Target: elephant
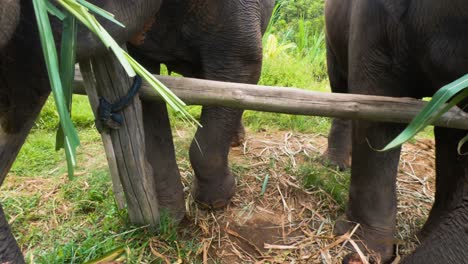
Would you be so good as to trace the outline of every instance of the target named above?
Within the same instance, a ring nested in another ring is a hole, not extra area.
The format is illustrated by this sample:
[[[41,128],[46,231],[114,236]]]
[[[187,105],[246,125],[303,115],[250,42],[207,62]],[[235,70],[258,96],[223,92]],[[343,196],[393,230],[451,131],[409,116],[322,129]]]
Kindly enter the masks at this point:
[[[445,2],[433,0],[420,1],[400,0],[351,0],[347,1],[327,0],[325,6],[327,60],[330,84],[333,92],[416,98],[431,97],[440,87],[468,73],[468,37],[466,33],[468,13],[465,0],[456,0]],[[402,130],[403,125],[380,122],[334,119],[329,136],[328,154],[335,164],[345,166],[351,153],[351,179],[348,203],[344,219],[336,221],[335,231],[342,234],[352,226],[351,222],[360,224],[358,235],[369,252],[374,251],[384,264],[394,257],[394,237],[397,211],[396,178],[401,147],[384,153],[374,150],[382,148]],[[421,243],[414,253],[403,259],[403,263],[468,263],[468,157],[457,153],[457,144],[465,136],[467,131],[449,128],[435,127],[436,161],[436,186],[435,201],[420,234]],[[458,105],[462,109],[467,106],[467,100]]]
[[[0,119],[0,184],[2,184],[10,168],[36,119],[50,92],[50,86],[42,53],[32,2],[28,0],[2,0],[0,4]],[[90,2],[101,7],[114,14],[118,20],[125,24],[125,28],[116,25],[109,21],[103,21],[102,24],[117,41],[122,44],[140,31],[146,21],[157,13],[161,4],[161,0],[91,0]],[[2,208],[0,204],[0,263],[25,263],[22,253],[12,233]],[[78,33],[77,52],[77,60],[83,60],[107,50],[87,29],[80,28]],[[54,33],[60,36],[60,26],[57,21],[52,19]]]
[[[0,50],[8,43],[12,35],[15,30],[19,20],[20,16],[20,5],[19,0],[5,0],[0,7]]]
[[[262,64],[262,36],[269,22],[276,1],[272,0],[182,0],[178,1],[164,1],[158,14],[155,18],[155,26],[147,33],[143,44],[128,45],[129,52],[146,67],[154,72],[159,72],[161,63],[165,64],[170,72],[176,72],[185,76],[213,80],[256,84],[260,76]],[[215,209],[226,207],[235,192],[235,178],[228,166],[228,158],[231,142],[242,130],[241,119],[243,110],[211,105],[205,105],[202,110],[200,123],[203,127],[198,128],[189,150],[190,159],[195,175],[191,194],[202,207]],[[146,139],[146,149],[152,151],[149,160],[155,169],[158,185],[158,199],[161,208],[167,209],[172,216],[179,220],[185,213],[183,188],[181,184],[180,175],[175,159],[174,147],[165,103],[146,102],[142,101],[145,132],[152,137]]]

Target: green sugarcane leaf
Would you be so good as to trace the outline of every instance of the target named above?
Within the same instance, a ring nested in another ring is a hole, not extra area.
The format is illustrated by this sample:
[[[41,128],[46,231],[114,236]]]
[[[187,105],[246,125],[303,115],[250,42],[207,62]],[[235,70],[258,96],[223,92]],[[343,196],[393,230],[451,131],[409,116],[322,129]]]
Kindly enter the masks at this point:
[[[444,113],[468,97],[468,90],[463,90],[468,87],[468,75],[466,75],[443,87],[436,92],[431,100],[411,122],[404,131],[403,131],[380,151],[386,151],[398,147],[410,139],[420,131],[435,121]]]
[[[73,168],[76,163],[76,148],[79,144],[79,138],[68,113],[66,101],[62,87],[61,79],[59,73],[59,69],[58,58],[50,22],[48,15],[48,10],[46,0],[33,0],[33,4],[37,22],[45,61],[53,94],[60,119],[60,124],[66,138],[65,151],[67,159],[67,163],[71,165],[68,169],[70,178],[73,174]]]
[[[143,67],[127,53],[123,51],[126,57],[136,72],[151,85],[156,92],[161,95],[161,96],[176,112],[180,112],[183,118],[190,123],[194,123],[201,127],[202,127],[200,123],[194,118],[189,114],[185,108],[186,104],[181,100],[175,94]]]
[[[72,109],[72,102],[73,90],[72,92],[74,78],[75,74],[76,50],[77,34],[77,26],[76,19],[70,14],[63,20],[62,31],[61,54],[60,69],[60,73],[62,84],[64,90],[64,94],[67,106],[68,113],[71,113]],[[56,150],[64,148],[65,144],[65,136],[63,131],[60,125],[57,132],[56,141]]]
[[[94,16],[89,13],[87,9],[80,5],[74,0],[57,0],[65,9],[69,10],[72,14],[76,14],[76,18],[86,26],[94,33],[98,36],[105,46],[111,49],[127,73],[130,77],[134,77],[136,74],[133,69],[125,58],[121,48],[117,43],[110,35],[99,23]]]
[[[91,11],[104,18],[124,28],[126,27],[123,24],[114,18],[116,17],[112,14],[103,9],[88,2],[83,0],[78,0],[78,2]]]
[[[52,90],[60,120],[60,125],[57,134],[57,148],[64,147],[66,156],[69,176],[72,177],[76,163],[76,149],[80,144],[78,136],[70,117],[72,98],[72,93],[71,89],[74,77],[74,72],[77,26],[76,20],[78,20],[92,32],[97,35],[106,47],[111,49],[118,59],[130,77],[136,76],[135,69],[139,72],[164,99],[172,108],[181,113],[184,120],[194,122],[201,126],[184,108],[185,104],[177,96],[134,60],[122,49],[89,11],[89,10],[115,23],[120,26],[125,27],[121,23],[116,20],[112,14],[98,7],[83,0],[62,0],[56,0],[66,11],[61,11],[47,0],[33,0],[33,4],[40,35],[40,39],[51,85]],[[48,14],[48,12],[63,21],[63,28],[61,48],[61,60],[59,66],[57,52]]]
[[[59,19],[63,21],[66,17],[66,15],[54,5],[48,1],[46,1],[46,3],[47,9],[49,13],[55,16]]]
[[[80,5],[74,0],[57,0],[62,6],[73,14],[86,26],[99,37],[106,47],[111,49],[130,77],[132,77],[136,75],[135,71],[140,71],[143,78],[147,80],[150,84],[163,98],[174,110],[181,113],[183,118],[189,121],[194,122],[201,126],[184,108],[185,104],[174,94],[166,87],[155,78],[125,52],[122,49],[109,34],[99,23],[93,15],[87,13],[86,8],[77,6]]]
[[[186,104],[179,98],[169,89],[162,83],[158,80],[148,71],[129,55],[128,53],[124,52],[124,53],[126,57],[130,62],[132,66],[133,67],[137,70],[139,74],[143,75],[147,78],[144,78],[149,82],[154,83],[155,89],[157,88],[157,92],[160,93],[164,93],[164,95],[170,98],[173,98],[174,102],[177,106],[186,106]],[[185,109],[181,108],[176,108],[174,110],[178,111],[182,111]]]
[[[83,11],[82,12],[83,7],[76,3],[74,1],[70,2],[69,1],[65,2],[62,0],[57,0],[57,4],[58,3],[63,7],[77,19],[86,27],[92,32],[96,34],[97,34],[93,29],[86,17],[84,16]]]
[[[98,24],[100,31],[102,35],[106,40],[109,44],[111,49],[125,70],[130,77],[132,77],[136,76],[136,74],[133,68],[130,64],[128,60],[127,60],[123,50],[117,43],[110,35],[102,26]],[[96,19],[93,16],[93,20],[97,23],[98,23]]]

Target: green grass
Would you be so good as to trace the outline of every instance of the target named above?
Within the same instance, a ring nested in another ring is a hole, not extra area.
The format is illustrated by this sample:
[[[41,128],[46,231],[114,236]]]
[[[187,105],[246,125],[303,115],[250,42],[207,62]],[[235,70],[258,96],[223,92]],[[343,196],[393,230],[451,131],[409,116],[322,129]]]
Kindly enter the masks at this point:
[[[311,189],[315,189],[319,188],[323,190],[327,193],[340,205],[341,209],[344,209],[346,202],[348,198],[348,192],[350,180],[350,175],[349,171],[342,172],[326,166],[319,164],[315,161],[310,159],[300,166],[297,171],[298,177],[301,178],[303,183],[305,187]]]
[[[72,116],[72,120],[78,130],[86,128],[94,128],[94,119],[92,111],[86,96],[78,95],[74,95],[73,97]],[[56,110],[53,97],[49,97],[39,117],[36,121],[34,129],[55,131],[58,125],[58,114]]]
[[[64,175],[65,167],[61,173],[43,174],[46,176],[38,176],[33,179],[42,192],[34,192],[26,195],[15,191],[17,186],[2,186],[2,193],[1,202],[13,221],[12,226],[19,244],[28,249],[26,260],[37,263],[83,263],[104,255],[115,248],[124,247],[128,249],[126,259],[130,263],[141,263],[141,261],[154,261],[154,257],[149,251],[147,246],[150,240],[156,237],[166,243],[168,248],[176,248],[176,243],[181,243],[179,255],[184,259],[190,259],[198,249],[198,245],[191,240],[181,241],[179,233],[166,216],[161,219],[161,227],[158,234],[149,228],[134,227],[129,224],[125,212],[119,211],[114,201],[107,168],[98,168],[87,174],[78,177],[69,182]],[[54,192],[52,199],[46,199],[48,192]],[[68,211],[64,216],[63,211]]]
[[[47,130],[43,130],[38,133],[31,133],[16,160],[10,172],[11,173],[17,175],[28,176],[49,171],[56,167],[57,163],[61,161],[64,155],[63,151],[57,152],[55,150],[55,140],[50,140],[55,138],[55,133]]]

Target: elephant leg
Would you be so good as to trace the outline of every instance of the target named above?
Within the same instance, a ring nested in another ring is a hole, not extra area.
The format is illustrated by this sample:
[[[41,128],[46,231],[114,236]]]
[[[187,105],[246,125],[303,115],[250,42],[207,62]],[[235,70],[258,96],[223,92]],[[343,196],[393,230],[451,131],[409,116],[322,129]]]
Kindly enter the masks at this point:
[[[7,114],[0,109],[0,119],[4,119],[0,128],[0,185],[2,184],[5,178],[18,154],[21,147],[24,143],[27,136],[34,123],[34,122],[47,98],[47,96],[36,98],[37,100],[27,107],[23,109],[14,109],[15,113],[9,117],[5,117]],[[0,204],[0,263],[24,263],[22,253],[11,231],[2,208]],[[10,119],[14,117],[14,121]]]
[[[43,96],[36,99],[38,100],[33,104],[32,108],[27,110],[30,113],[14,115],[16,124],[21,125],[20,127],[11,127],[10,124],[4,122],[3,126],[8,127],[13,130],[7,132],[0,126],[0,185],[2,184],[5,178],[18,154],[21,147],[24,143],[27,136],[34,123],[34,122],[47,98],[47,96]],[[0,263],[24,263],[22,253],[11,231],[0,203]],[[0,111],[0,119],[3,115]]]
[[[385,152],[377,152],[371,148],[381,148],[401,131],[401,126],[393,124],[362,121],[353,121],[352,138],[352,159],[351,180],[349,194],[349,200],[346,213],[346,219],[336,221],[335,232],[342,235],[359,223],[360,227],[356,233],[362,242],[362,249],[370,253],[374,252],[384,262],[392,258],[394,252],[393,248],[397,206],[396,193],[396,178],[400,152],[400,148]]]
[[[241,120],[236,133],[233,138],[231,142],[231,147],[236,147],[240,146],[244,143],[245,137],[245,129],[242,122],[242,118]]]
[[[410,255],[402,260],[402,264],[437,264],[468,263],[468,193],[466,192],[468,189],[468,181],[466,178],[464,183],[465,189],[465,194],[459,205],[455,207],[452,211],[447,214],[440,220],[440,224],[432,230],[418,248]],[[465,176],[468,176],[468,171],[465,171]]]
[[[157,191],[159,206],[162,210],[166,210],[173,219],[178,222],[182,219],[185,213],[184,196],[180,173],[176,161],[174,150],[174,146],[166,104],[162,102],[152,102],[142,101],[142,105],[146,147],[147,153],[147,160],[152,166],[157,185]]]
[[[403,259],[402,263],[411,264],[468,263],[468,157],[465,155],[458,155],[456,148],[458,142],[466,133],[466,131],[444,128],[436,128],[436,171],[437,175],[436,182],[436,191],[435,202],[431,211],[428,221],[423,229],[425,237],[420,246],[410,255]],[[464,146],[461,152],[465,153],[468,151],[468,147]]]
[[[225,107],[209,106],[204,106],[202,110],[201,119],[202,128],[198,129],[190,148],[190,158],[195,174],[193,193],[195,200],[209,208],[220,208],[227,205],[235,192],[235,178],[228,166],[228,156],[231,144],[236,138],[240,138],[239,132],[243,132],[241,124],[243,110]],[[246,25],[239,31],[236,27],[232,33],[228,32],[221,36],[215,36],[214,39],[207,40],[208,45],[202,48],[203,67],[201,78],[212,80],[256,84],[260,77],[262,62],[262,52],[260,28],[255,29],[255,26]],[[220,50],[221,46],[226,50]]]
[[[431,210],[428,218],[421,232],[420,236],[423,240],[436,226],[438,226],[443,216],[457,206],[461,201],[463,197],[463,176],[465,173],[467,166],[468,159],[464,156],[459,155],[457,151],[458,142],[466,135],[466,131],[462,130],[437,127],[434,129],[436,142],[436,184],[435,201]]]
[[[31,47],[32,40],[38,40],[37,32],[31,30],[31,26],[30,21],[22,21],[18,25],[15,32],[10,42],[0,52],[0,185],[2,184],[27,137],[35,121],[47,99],[50,92],[50,87],[45,70],[45,66],[42,60],[43,57],[40,49]],[[0,204],[0,263],[24,263],[22,253],[12,233],[4,213],[3,209]],[[24,17],[28,17],[29,13],[25,13]]]
[[[195,173],[193,194],[196,201],[205,206],[211,208],[221,208],[227,205],[235,192],[235,178],[228,166],[228,156],[232,139],[237,133],[243,110],[220,107],[208,106],[204,106],[202,111],[201,120],[203,127],[198,129],[190,147],[190,160]]]
[[[147,159],[153,169],[157,191],[159,208],[163,211],[166,211],[176,222],[180,222],[185,214],[185,208],[183,188],[179,169],[176,162],[172,133],[166,104],[162,102],[156,102],[142,101],[142,106],[145,137],[145,145],[147,153]],[[129,45],[128,48],[132,55],[139,60],[142,65],[154,73],[160,74],[160,63],[144,55],[140,54],[138,48]]]
[[[351,156],[351,144],[352,146],[351,137],[351,120],[348,120],[335,118],[333,119],[331,128],[328,137],[328,144],[327,149],[324,154],[324,159],[330,164],[342,170],[349,168]],[[332,92],[337,93],[348,93],[348,81],[344,74],[340,69],[335,55],[327,40],[327,69]]]
[[[17,264],[25,263],[23,257],[22,253],[11,231],[7,220],[2,207],[0,203],[0,263],[19,263]]]
[[[328,137],[328,144],[327,149],[324,154],[326,161],[333,166],[338,168],[340,170],[344,170],[350,167],[351,163],[351,133],[352,121],[348,120],[335,118],[332,122],[332,125]]]

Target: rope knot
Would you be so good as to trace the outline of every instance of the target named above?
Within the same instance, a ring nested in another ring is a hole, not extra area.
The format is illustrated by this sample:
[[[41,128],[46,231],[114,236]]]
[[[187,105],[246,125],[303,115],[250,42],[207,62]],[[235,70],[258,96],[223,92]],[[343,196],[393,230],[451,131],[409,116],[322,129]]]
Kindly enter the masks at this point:
[[[98,115],[100,121],[105,127],[116,130],[120,128],[123,122],[123,115],[118,113],[130,105],[133,99],[140,89],[141,88],[142,80],[140,76],[136,75],[133,82],[132,86],[126,95],[121,99],[117,102],[112,104],[109,101],[102,97],[99,98]]]

